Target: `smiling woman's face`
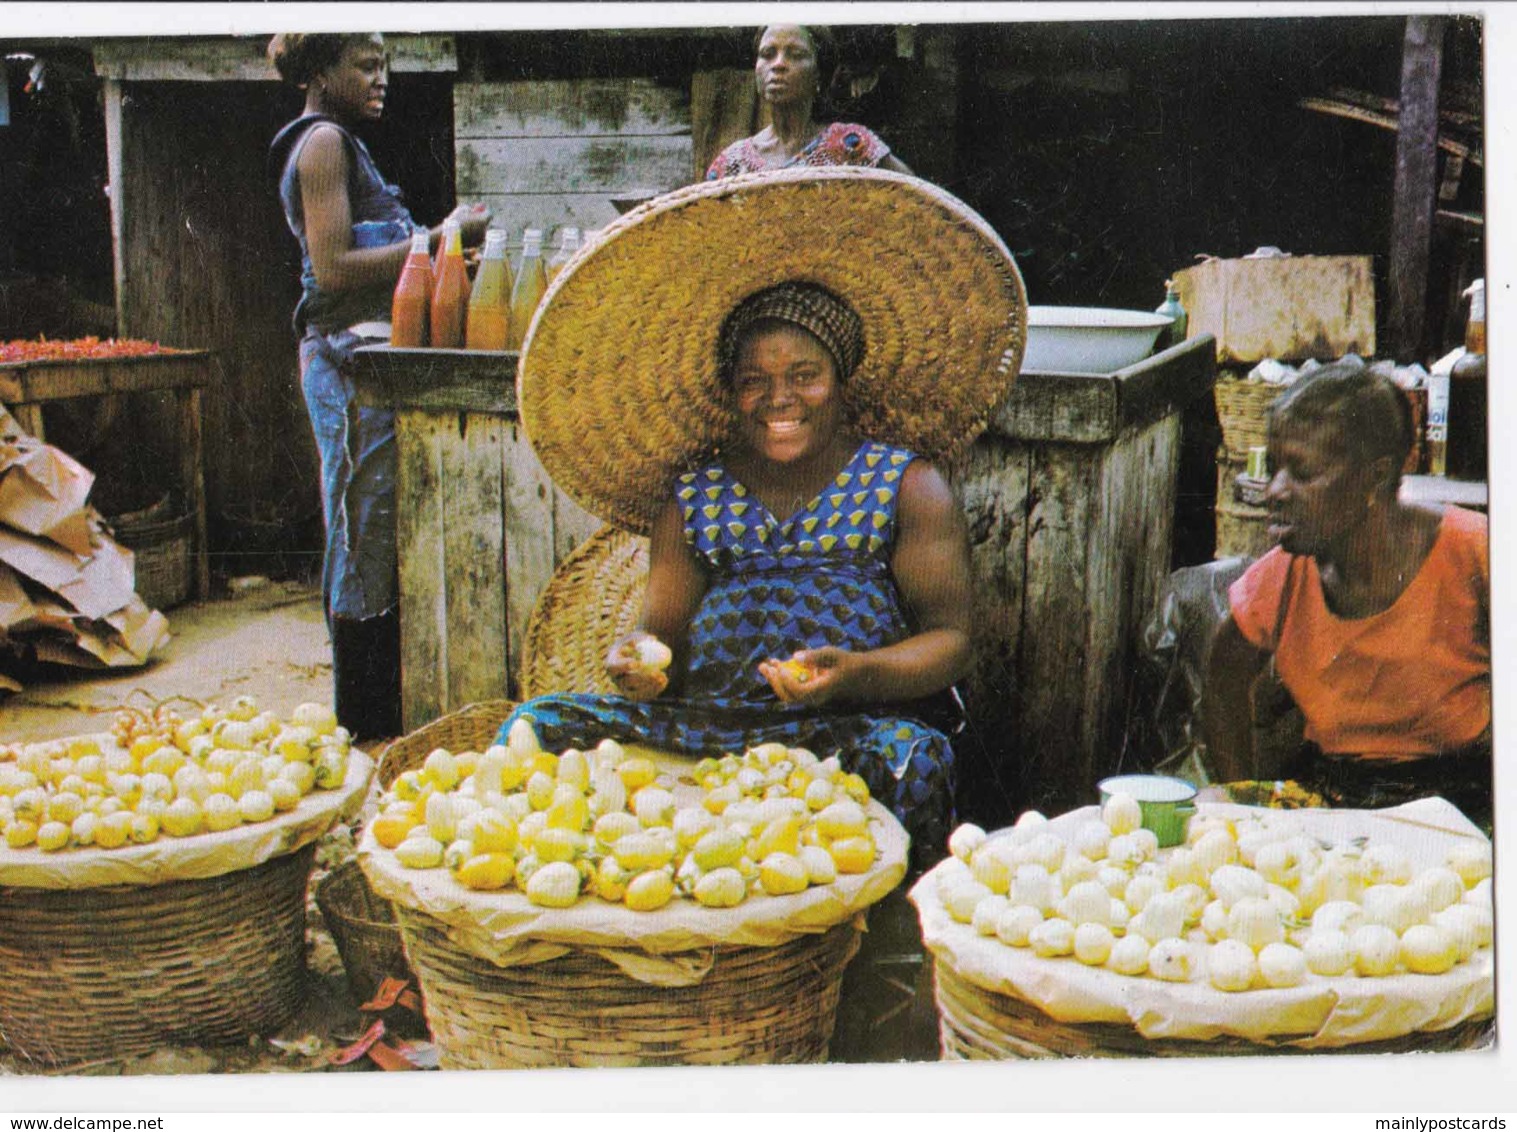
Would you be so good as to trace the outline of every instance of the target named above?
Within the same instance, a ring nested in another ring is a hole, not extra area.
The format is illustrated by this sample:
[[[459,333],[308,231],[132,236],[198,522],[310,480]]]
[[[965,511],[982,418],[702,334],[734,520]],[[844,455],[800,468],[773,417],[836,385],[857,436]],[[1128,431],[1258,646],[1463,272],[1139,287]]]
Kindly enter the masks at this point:
[[[737,349],[731,377],[731,392],[741,438],[753,454],[780,464],[792,464],[825,451],[844,422],[844,405],[833,356],[815,335],[789,323],[773,323],[757,328],[744,339]]]

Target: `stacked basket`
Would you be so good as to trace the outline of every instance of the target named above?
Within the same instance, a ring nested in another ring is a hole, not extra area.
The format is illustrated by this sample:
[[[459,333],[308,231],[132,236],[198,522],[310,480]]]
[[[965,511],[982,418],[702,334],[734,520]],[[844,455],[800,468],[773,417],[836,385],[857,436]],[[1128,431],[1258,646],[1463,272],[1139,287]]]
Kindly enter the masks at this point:
[[[421,988],[443,1069],[640,1065],[798,1063],[826,1059],[844,971],[859,946],[859,926],[853,916],[824,931],[808,931],[774,947],[720,945],[661,957],[705,972],[689,985],[659,985],[634,978],[597,949],[573,948],[550,960],[502,966],[474,950],[435,915],[397,900],[396,909],[407,953]],[[502,701],[469,706],[394,742],[386,751],[379,774],[386,785],[406,770],[418,768],[432,749],[481,750],[491,743],[512,705]]]
[[[1214,388],[1214,396],[1223,434],[1223,444],[1217,454],[1216,529],[1216,557],[1257,557],[1269,548],[1266,508],[1240,501],[1235,490],[1238,476],[1245,472],[1250,448],[1264,446],[1267,442],[1267,413],[1269,405],[1282,391],[1282,387],[1255,379],[1249,381],[1240,371],[1223,371]]]

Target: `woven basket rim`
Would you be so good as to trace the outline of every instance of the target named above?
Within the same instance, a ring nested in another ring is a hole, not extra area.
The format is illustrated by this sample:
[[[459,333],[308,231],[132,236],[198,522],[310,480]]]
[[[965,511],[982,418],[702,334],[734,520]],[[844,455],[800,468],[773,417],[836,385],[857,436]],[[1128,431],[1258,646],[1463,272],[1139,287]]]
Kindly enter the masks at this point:
[[[863,435],[941,459],[962,451],[986,426],[1020,370],[1026,336],[1026,293],[1013,256],[987,222],[956,197],[918,178],[876,169],[802,168],[703,182],[655,198],[615,221],[576,255],[551,284],[528,329],[517,380],[522,419],[537,456],[556,483],[587,510],[630,531],[646,534],[674,476],[716,453],[732,424],[717,372],[716,343],[721,320],[742,298],[781,281],[804,280],[824,285],[851,303],[865,324],[866,353],[845,389],[854,425]]]

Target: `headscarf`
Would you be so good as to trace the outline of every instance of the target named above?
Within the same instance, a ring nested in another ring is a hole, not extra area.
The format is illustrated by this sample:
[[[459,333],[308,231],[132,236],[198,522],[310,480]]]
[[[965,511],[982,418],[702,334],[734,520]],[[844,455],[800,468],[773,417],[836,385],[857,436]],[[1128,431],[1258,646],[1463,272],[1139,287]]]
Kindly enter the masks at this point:
[[[862,320],[851,306],[828,289],[816,284],[800,282],[787,282],[758,291],[741,302],[724,319],[718,342],[719,371],[725,380],[730,377],[738,346],[749,328],[759,322],[772,320],[795,324],[813,335],[830,351],[836,366],[839,380],[846,380],[863,356],[865,344]]]

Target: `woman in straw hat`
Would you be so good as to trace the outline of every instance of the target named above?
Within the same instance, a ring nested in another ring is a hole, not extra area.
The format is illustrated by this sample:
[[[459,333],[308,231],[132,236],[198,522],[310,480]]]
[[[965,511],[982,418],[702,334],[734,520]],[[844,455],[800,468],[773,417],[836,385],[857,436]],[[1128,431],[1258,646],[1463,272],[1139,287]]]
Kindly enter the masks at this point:
[[[905,173],[912,171],[892,153],[888,145],[865,126],[851,123],[818,124],[812,114],[822,91],[826,62],[831,53],[831,38],[826,28],[795,25],[772,25],[759,29],[754,38],[755,78],[759,96],[770,112],[771,122],[758,133],[730,144],[717,156],[707,171],[707,180],[793,166],[870,166]]]
[[[528,701],[507,722],[527,717],[549,747],[589,747],[606,737],[716,756],[771,741],[806,747],[857,772],[911,833],[918,867],[940,856],[953,821],[954,754],[944,725],[947,694],[970,664],[971,573],[965,517],[941,473],[919,453],[947,454],[970,441],[1008,390],[1019,361],[1026,314],[1020,277],[1003,244],[964,205],[924,182],[877,171],[801,170],[692,186],[629,213],[554,283],[527,342],[520,380],[523,417],[535,448],[551,474],[586,506],[635,529],[651,529],[649,576],[641,627],[610,650],[606,669],[620,695],[562,694]],[[650,671],[639,655],[655,640],[673,652],[668,672]],[[765,232],[772,234],[763,257],[742,255]]]

